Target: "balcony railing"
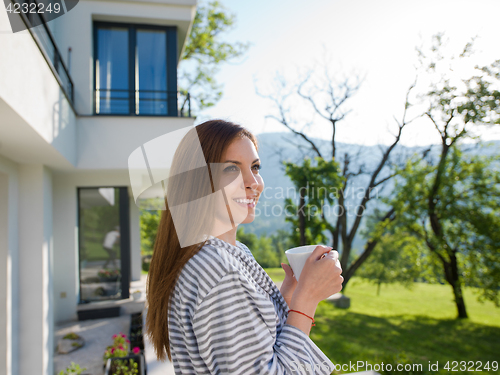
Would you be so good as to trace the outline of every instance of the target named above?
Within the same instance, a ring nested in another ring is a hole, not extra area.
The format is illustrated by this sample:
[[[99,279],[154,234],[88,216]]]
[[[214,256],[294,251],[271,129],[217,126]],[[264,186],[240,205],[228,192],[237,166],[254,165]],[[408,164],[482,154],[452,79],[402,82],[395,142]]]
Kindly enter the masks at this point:
[[[191,103],[189,93],[174,91],[150,90],[105,89],[99,88],[95,90],[95,114],[102,115],[161,116],[184,117],[191,117]]]
[[[27,28],[30,32],[42,53],[71,104],[73,104],[74,98],[74,86],[68,70],[61,56],[62,56],[48,27],[46,23],[46,20],[42,14],[34,12],[32,13],[27,13],[19,12],[19,14]],[[10,0],[14,4],[20,4],[22,9],[23,4],[28,4],[28,9],[31,9],[31,4],[35,4],[36,9],[40,3],[36,0]]]

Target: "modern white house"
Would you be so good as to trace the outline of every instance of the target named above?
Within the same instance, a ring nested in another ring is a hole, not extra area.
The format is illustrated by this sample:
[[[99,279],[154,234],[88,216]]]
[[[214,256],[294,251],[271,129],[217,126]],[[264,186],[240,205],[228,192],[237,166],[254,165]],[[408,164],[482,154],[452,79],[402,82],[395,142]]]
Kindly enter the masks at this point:
[[[0,8],[0,375],[53,374],[54,324],[78,319],[78,311],[104,300],[129,299],[129,282],[140,278],[141,270],[139,211],[132,197],[127,163],[129,155],[143,144],[161,135],[193,125],[194,120],[187,111],[180,110],[184,101],[177,89],[177,67],[196,12],[196,0],[61,0],[65,14],[44,24],[38,15],[14,14]],[[13,23],[38,26],[14,33],[11,27]],[[34,0],[11,0],[12,4],[34,3]]]

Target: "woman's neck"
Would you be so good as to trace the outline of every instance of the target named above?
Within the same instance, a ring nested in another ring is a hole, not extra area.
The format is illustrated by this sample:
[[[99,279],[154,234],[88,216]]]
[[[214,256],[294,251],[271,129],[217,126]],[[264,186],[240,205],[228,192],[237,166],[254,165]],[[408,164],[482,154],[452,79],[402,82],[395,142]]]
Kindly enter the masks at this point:
[[[236,246],[236,228],[233,229],[227,232],[217,236],[216,237],[224,241],[233,245],[234,246]]]

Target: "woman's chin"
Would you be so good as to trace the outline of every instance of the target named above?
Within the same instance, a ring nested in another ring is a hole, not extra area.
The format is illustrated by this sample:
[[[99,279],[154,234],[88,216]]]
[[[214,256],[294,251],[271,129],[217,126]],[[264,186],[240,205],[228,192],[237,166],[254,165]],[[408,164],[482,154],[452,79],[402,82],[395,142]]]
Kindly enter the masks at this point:
[[[253,213],[249,213],[246,217],[241,223],[242,224],[247,224],[253,222],[255,218],[255,214]]]

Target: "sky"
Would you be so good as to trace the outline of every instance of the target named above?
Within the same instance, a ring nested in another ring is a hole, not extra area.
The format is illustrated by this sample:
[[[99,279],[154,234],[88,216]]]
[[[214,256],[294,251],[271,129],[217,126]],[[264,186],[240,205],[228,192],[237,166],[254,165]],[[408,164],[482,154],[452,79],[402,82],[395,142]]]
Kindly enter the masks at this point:
[[[259,96],[257,92],[268,94],[275,92],[275,78],[279,73],[289,85],[297,84],[307,71],[314,75],[324,72],[324,65],[335,79],[358,76],[362,78],[360,89],[349,102],[351,111],[338,126],[337,141],[370,145],[391,143],[395,129],[395,116],[399,121],[402,117],[407,89],[415,81],[417,60],[415,46],[429,42],[432,35],[443,31],[450,40],[450,45],[459,52],[471,37],[477,36],[475,58],[477,63],[486,64],[500,58],[498,19],[500,12],[500,0],[431,0],[408,1],[402,0],[222,0],[225,7],[236,16],[236,27],[227,34],[226,40],[247,42],[251,45],[245,56],[237,61],[222,65],[216,79],[223,84],[224,96],[215,106],[200,112],[196,124],[212,118],[221,118],[239,123],[256,133],[286,131],[285,127],[267,116],[277,113],[271,100]],[[296,126],[311,136],[327,139],[331,138],[331,126],[313,113],[302,101],[291,100],[289,117],[297,120]],[[439,136],[428,120],[418,119],[405,129],[401,141],[405,145],[423,145],[439,142]],[[483,139],[500,139],[500,129],[482,132]]]

